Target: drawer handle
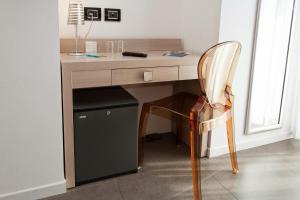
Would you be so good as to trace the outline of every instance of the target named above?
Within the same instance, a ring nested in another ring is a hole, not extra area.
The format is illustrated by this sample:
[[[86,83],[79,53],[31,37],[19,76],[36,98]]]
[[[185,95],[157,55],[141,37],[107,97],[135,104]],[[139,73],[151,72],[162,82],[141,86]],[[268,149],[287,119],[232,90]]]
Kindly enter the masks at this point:
[[[144,72],[144,81],[153,81],[153,72]]]

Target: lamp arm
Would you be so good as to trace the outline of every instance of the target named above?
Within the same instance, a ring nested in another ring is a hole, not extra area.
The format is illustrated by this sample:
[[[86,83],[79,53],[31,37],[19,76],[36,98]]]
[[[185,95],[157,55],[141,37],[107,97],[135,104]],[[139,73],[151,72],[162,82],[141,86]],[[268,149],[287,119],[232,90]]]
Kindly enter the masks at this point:
[[[75,53],[78,53],[78,26],[79,25],[75,24]]]

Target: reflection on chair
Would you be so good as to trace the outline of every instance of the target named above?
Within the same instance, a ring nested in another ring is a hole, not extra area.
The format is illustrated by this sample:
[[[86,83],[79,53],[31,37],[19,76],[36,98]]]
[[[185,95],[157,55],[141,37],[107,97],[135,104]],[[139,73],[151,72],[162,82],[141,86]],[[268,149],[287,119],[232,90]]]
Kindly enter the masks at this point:
[[[169,97],[164,98],[156,101],[145,103],[143,106],[140,118],[139,131],[139,166],[142,166],[144,157],[143,152],[143,142],[145,130],[149,113],[155,114],[155,110],[163,110],[171,112],[175,119],[179,121],[179,118],[189,120],[190,128],[190,148],[192,168],[192,176],[194,196],[194,200],[201,200],[202,198],[201,192],[200,163],[199,149],[200,149],[199,141],[201,141],[202,134],[212,130],[226,120],[228,143],[233,174],[238,173],[238,166],[235,147],[234,136],[233,109],[234,102],[234,97],[231,91],[231,87],[234,74],[241,50],[241,46],[239,42],[233,42],[231,41],[218,44],[206,51],[202,56],[198,65],[198,74],[200,86],[200,95],[196,95],[185,92],[181,92]],[[176,124],[180,127],[180,123]]]

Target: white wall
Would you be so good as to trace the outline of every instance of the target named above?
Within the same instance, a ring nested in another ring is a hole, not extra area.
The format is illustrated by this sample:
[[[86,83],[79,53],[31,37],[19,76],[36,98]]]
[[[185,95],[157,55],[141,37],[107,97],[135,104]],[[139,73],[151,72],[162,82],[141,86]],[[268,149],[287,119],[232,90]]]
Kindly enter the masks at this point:
[[[193,52],[201,53],[212,45],[218,42],[221,0],[184,0],[150,0],[104,0],[100,1],[96,0],[84,0],[84,6],[95,7],[102,7],[102,22],[95,22],[88,38],[179,38],[183,39],[185,48]],[[59,0],[60,26],[60,38],[66,38],[73,37],[74,33],[74,27],[67,24],[68,4],[70,0]],[[103,19],[103,8],[122,8],[122,19],[120,23],[116,22],[105,22]],[[91,22],[87,22],[86,24],[80,27],[80,34],[83,38]]]
[[[291,71],[288,72],[287,85],[288,85],[286,93],[290,95],[286,99],[285,104],[284,123],[283,129],[262,133],[249,135],[245,135],[245,125],[247,106],[251,64],[256,14],[257,0],[239,1],[241,0],[223,0],[222,3],[221,15],[220,32],[219,38],[220,42],[228,40],[236,40],[242,42],[242,51],[233,85],[233,91],[236,97],[235,100],[235,119],[236,141],[237,149],[245,149],[282,140],[292,137],[291,132],[290,120],[292,119],[291,112],[292,105],[287,102],[291,102],[291,95],[293,91],[293,77],[291,77]],[[224,153],[228,151],[225,130],[225,129],[219,129],[212,134],[212,147],[210,151],[211,156],[216,156]]]
[[[180,38],[180,27],[178,23],[180,19],[180,0],[124,0],[84,0],[84,6],[91,7],[98,7],[102,8],[102,22],[94,22],[93,30],[91,31],[90,38]],[[74,29],[72,25],[67,25],[68,8],[69,0],[59,0],[60,26],[60,37],[63,38],[73,37],[74,33]],[[120,23],[116,22],[104,22],[104,8],[118,8],[122,9],[122,19]],[[88,21],[84,26],[80,27],[81,36],[84,36],[90,24]]]
[[[59,52],[58,13],[58,1],[52,0],[28,0],[24,1],[14,0],[2,0],[0,8],[0,22],[1,26],[0,37],[1,48],[0,53],[0,91],[1,95],[0,102],[0,199],[9,199],[18,200],[35,199],[65,191],[63,160],[62,125]],[[12,11],[18,14],[11,14]]]
[[[202,53],[210,47],[218,42],[219,34],[220,23],[221,5],[221,0],[185,0],[181,2],[181,25],[180,23],[181,37],[184,42],[184,46],[186,50],[196,53]]]

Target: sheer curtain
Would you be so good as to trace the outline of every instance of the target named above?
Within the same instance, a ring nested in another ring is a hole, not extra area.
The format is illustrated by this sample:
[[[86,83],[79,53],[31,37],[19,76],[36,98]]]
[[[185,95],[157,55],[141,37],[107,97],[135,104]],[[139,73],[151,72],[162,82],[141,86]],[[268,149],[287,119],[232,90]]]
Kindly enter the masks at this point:
[[[294,0],[261,0],[258,12],[257,31],[255,48],[253,66],[253,73],[250,104],[250,113],[249,124],[250,132],[255,132],[260,129],[266,129],[269,127],[275,126],[280,124],[280,118],[283,96],[286,67],[287,58],[293,10]]]

